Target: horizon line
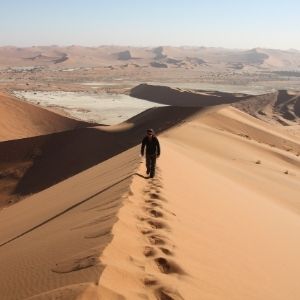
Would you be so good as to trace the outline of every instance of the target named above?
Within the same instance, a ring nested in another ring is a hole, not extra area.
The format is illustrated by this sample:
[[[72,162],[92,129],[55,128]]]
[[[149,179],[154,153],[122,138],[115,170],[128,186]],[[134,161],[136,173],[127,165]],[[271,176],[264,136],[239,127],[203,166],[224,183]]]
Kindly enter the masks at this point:
[[[217,46],[183,45],[177,45],[177,46],[165,44],[149,45],[132,45],[126,44],[128,45],[120,44],[101,44],[92,46],[92,45],[70,44],[65,45],[61,44],[45,44],[26,46],[21,46],[14,44],[3,44],[5,45],[0,45],[0,48],[10,47],[17,48],[23,48],[46,47],[80,47],[89,48],[112,47],[120,47],[143,48],[152,48],[165,47],[182,48],[186,47],[193,48],[206,48],[234,50],[252,50],[259,49],[287,51],[295,51],[300,52],[300,49],[294,48],[278,48],[264,47],[260,46],[248,48],[235,48],[237,47],[229,48],[221,46]]]

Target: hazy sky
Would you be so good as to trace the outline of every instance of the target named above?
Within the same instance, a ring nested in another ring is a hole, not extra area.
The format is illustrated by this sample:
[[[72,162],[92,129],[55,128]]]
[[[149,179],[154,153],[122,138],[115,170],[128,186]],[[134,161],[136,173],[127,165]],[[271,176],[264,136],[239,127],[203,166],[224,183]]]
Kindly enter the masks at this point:
[[[70,45],[74,44],[91,46],[104,45],[133,45],[137,46],[176,45],[217,46],[231,48],[244,48],[263,47],[287,49],[292,48],[300,49],[300,0],[165,0],[4,0],[0,0],[0,45],[15,45],[20,46],[43,45]]]

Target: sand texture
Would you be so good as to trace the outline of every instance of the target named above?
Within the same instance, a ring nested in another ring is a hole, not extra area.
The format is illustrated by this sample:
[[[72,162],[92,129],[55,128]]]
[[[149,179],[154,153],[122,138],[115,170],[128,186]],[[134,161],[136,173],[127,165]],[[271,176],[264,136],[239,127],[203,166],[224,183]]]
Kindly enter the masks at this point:
[[[130,300],[134,299],[165,300],[267,300],[300,300],[300,259],[300,179],[299,96],[296,92],[282,91],[258,96],[234,93],[195,91],[149,85],[140,85],[128,92],[137,97],[169,106],[151,108],[117,125],[110,126],[82,123],[1,94],[1,116],[4,115],[0,153],[0,300],[97,300]],[[156,176],[150,180],[145,173],[144,159],[139,156],[141,139],[148,127],[154,127],[161,144],[161,155],[158,159]],[[124,62],[135,58],[139,53],[120,50],[114,53],[114,58]],[[167,49],[157,48],[152,54],[162,63],[175,64],[166,55]],[[51,53],[47,56],[38,56],[32,60],[64,59]],[[248,53],[248,59],[259,60],[266,58]]]

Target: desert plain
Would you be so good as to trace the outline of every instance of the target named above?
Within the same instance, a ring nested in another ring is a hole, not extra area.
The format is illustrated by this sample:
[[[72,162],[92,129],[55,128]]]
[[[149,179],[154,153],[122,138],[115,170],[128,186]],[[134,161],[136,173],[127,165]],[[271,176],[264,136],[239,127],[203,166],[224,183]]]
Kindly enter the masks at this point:
[[[300,52],[296,50],[254,49],[244,50],[198,47],[135,47],[113,46],[87,47],[69,46],[0,47],[0,300],[96,299],[225,300],[299,300],[300,294],[300,166]],[[157,161],[157,171],[154,178],[148,178],[140,151],[140,144],[147,128],[153,128],[160,142],[161,154]]]

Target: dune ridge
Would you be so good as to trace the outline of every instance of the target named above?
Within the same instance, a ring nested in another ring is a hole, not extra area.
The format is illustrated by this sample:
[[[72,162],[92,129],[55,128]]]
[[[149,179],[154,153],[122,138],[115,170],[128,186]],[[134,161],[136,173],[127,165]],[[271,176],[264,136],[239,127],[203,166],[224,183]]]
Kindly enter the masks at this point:
[[[55,296],[65,299],[72,299],[78,296],[79,292],[96,283],[104,267],[98,258],[100,254],[112,237],[111,228],[116,219],[116,214],[122,203],[122,196],[126,195],[131,179],[131,175],[137,164],[137,150],[134,148],[121,154],[67,180],[10,207],[0,211],[1,218],[0,241],[1,272],[0,289],[1,299],[26,299],[36,295],[35,299],[50,299]]]
[[[203,107],[210,106],[233,103],[234,102],[239,101],[250,98],[250,95],[229,93],[214,91],[204,91],[192,90],[194,91],[186,90],[176,89],[166,86],[162,86],[145,84],[141,84],[130,90],[130,96],[163,104],[168,105],[184,107]]]
[[[300,106],[299,93],[295,92],[290,92],[286,90],[279,90],[279,91],[269,94],[247,100],[243,100],[232,104],[233,106],[250,114],[258,118],[269,122],[271,121],[279,123],[283,125],[287,126],[295,124],[300,124]]]
[[[129,194],[118,214],[119,220],[113,228],[114,238],[101,255],[107,266],[99,280],[100,290],[104,287],[110,291],[108,299],[201,299],[297,299],[300,294],[297,278],[300,272],[298,256],[300,241],[297,233],[300,227],[299,215],[300,211],[299,201],[300,189],[299,185],[300,167],[300,158],[288,151],[236,134],[243,123],[252,128],[253,136],[260,121],[229,106],[194,115],[185,122],[164,132],[160,137],[162,148],[162,154],[158,161],[158,173],[155,179],[144,181],[145,167],[141,165],[132,182]],[[228,119],[219,119],[219,114],[227,115]],[[298,138],[293,146],[299,148],[300,142]],[[265,129],[260,136],[271,134]],[[226,128],[218,128],[223,122]],[[238,117],[241,123],[234,121]],[[284,134],[280,139],[285,140]]]
[[[42,66],[59,67],[60,65],[67,66],[89,65],[100,66],[109,63],[117,65],[120,57],[115,53],[121,53],[121,61],[123,60],[122,53],[126,53],[124,57],[126,61],[130,57],[127,52],[134,53],[131,55],[148,64],[150,61],[165,62],[170,66],[174,65],[184,67],[190,63],[190,58],[195,60],[192,64],[193,67],[201,67],[204,61],[212,67],[219,65],[232,67],[236,64],[240,65],[240,68],[258,68],[263,67],[266,69],[280,69],[284,68],[289,70],[299,66],[300,56],[298,51],[260,48],[255,48],[247,50],[230,49],[207,47],[173,47],[169,46],[147,47],[113,46],[86,47],[78,45],[70,46],[44,46],[22,47],[6,46],[0,48],[1,57],[0,62],[0,66]]]
[[[0,160],[6,163],[1,165],[2,177],[0,183],[2,190],[0,194],[0,199],[3,206],[18,201],[27,195],[38,192],[108,159],[138,144],[145,131],[145,128],[152,127],[155,131],[160,132],[182,121],[196,112],[194,108],[161,107],[150,109],[130,119],[126,122],[117,126],[99,126],[84,128],[35,137],[4,142],[0,143]]]
[[[298,232],[300,228],[299,213],[300,140],[298,136],[288,134],[281,125],[264,122],[245,110],[252,101],[259,106],[259,99],[265,99],[268,107],[268,95],[257,96],[201,91],[195,92],[141,85],[134,92],[171,106],[150,109],[116,126],[100,126],[77,129],[0,143],[1,168],[7,168],[8,173],[2,177],[4,202],[10,195],[27,198],[0,210],[0,256],[2,263],[0,277],[0,298],[5,300],[20,299],[42,300],[55,299],[158,299],[162,300],[203,299],[224,300],[298,299],[300,295],[298,280],[300,273],[299,257],[300,241]],[[161,142],[161,156],[158,160],[157,175],[154,179],[147,179],[143,159],[139,158],[139,143],[148,127],[153,127]],[[293,112],[293,97],[282,94],[278,106],[284,103]],[[240,110],[228,104],[250,101]],[[274,93],[272,101],[277,99]]]

